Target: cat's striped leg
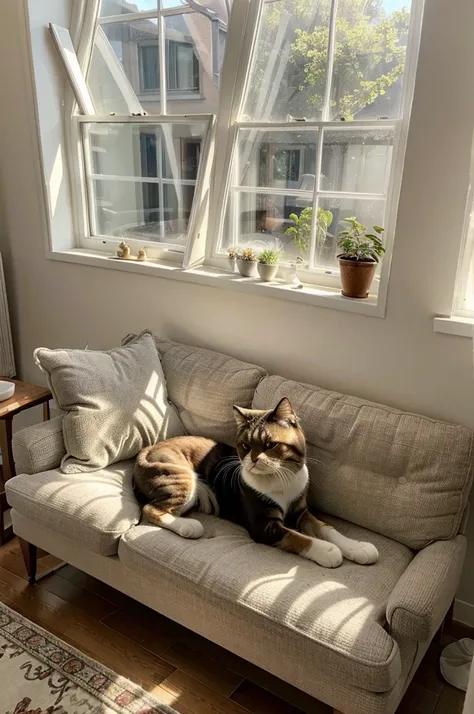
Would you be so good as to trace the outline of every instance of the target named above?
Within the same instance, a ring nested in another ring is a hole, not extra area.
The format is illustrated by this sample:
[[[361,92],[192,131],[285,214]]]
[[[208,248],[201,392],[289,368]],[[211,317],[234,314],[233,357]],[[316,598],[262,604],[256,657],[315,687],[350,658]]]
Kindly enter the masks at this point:
[[[190,518],[183,518],[172,511],[182,512],[182,507],[173,508],[171,505],[150,503],[143,506],[143,513],[150,522],[155,525],[160,526],[175,532],[185,538],[190,538],[194,539],[199,538],[203,535],[203,526],[198,520]]]
[[[313,561],[324,567],[331,568],[338,567],[342,562],[342,554],[339,548],[335,545],[323,540],[308,536],[286,527],[280,519],[272,519],[257,533],[251,533],[252,537],[258,542],[262,542],[279,548],[288,552],[296,554]]]
[[[300,517],[298,523],[298,530],[305,534],[313,536],[338,546],[344,557],[359,564],[374,564],[378,559],[378,552],[376,548],[373,544],[366,542],[361,542],[347,537],[337,531],[334,527],[315,517],[309,510],[305,510]]]

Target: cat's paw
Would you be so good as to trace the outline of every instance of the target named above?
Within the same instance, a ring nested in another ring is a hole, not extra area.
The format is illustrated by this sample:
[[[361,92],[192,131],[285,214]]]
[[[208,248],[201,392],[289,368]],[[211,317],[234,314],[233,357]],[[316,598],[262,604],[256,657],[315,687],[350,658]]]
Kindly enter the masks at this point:
[[[335,545],[326,541],[318,540],[314,539],[310,549],[305,553],[305,557],[317,563],[323,567],[330,568],[334,568],[340,566],[343,561],[342,553],[338,546]]]
[[[198,539],[203,535],[204,529],[202,524],[198,521],[194,519],[182,519],[183,521],[179,527],[179,535],[185,538],[194,539]]]
[[[353,545],[350,546],[344,554],[346,558],[357,563],[366,565],[375,563],[378,559],[378,550],[372,543],[354,541]]]

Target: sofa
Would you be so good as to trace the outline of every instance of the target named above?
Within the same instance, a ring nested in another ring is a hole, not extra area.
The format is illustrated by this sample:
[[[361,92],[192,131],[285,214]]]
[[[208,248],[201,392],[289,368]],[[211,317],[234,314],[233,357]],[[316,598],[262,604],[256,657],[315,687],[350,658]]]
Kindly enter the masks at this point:
[[[61,417],[19,431],[12,442],[17,475],[5,485],[15,533],[23,540],[49,552],[286,681],[345,714],[393,714],[453,601],[465,558],[467,505],[472,478],[473,433],[468,429],[265,373],[262,368],[213,351],[157,339],[169,400],[175,405],[186,432],[234,444],[233,404],[270,409],[282,396],[289,396],[306,432],[311,483],[308,500],[347,536],[375,543],[381,557],[375,565],[363,566],[346,561],[333,571],[297,556],[252,541],[244,528],[212,516],[194,515],[204,524],[204,537],[193,541],[140,521],[141,513],[132,491],[133,459],[91,473],[65,474],[58,467],[65,452]]]

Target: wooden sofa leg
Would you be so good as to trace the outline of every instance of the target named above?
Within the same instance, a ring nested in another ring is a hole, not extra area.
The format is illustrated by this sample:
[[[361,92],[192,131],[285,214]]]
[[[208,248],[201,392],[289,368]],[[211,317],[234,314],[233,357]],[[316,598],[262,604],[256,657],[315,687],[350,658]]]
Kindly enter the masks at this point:
[[[19,539],[23,557],[28,576],[29,584],[36,584],[37,560],[37,546],[27,542],[25,539]]]

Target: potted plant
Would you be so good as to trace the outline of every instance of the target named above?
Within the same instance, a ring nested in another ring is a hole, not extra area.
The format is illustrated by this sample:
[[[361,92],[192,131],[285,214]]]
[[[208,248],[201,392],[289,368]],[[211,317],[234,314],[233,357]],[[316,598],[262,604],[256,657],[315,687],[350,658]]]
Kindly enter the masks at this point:
[[[340,268],[342,287],[342,294],[347,297],[362,299],[367,298],[379,258],[386,252],[381,239],[384,228],[380,226],[373,226],[373,233],[368,233],[366,226],[362,225],[354,216],[343,220],[348,227],[338,233],[338,245],[343,251],[338,255]]]
[[[259,254],[257,267],[260,278],[264,281],[270,281],[274,279],[277,273],[279,265],[278,264],[283,250],[266,249]]]
[[[234,246],[230,246],[227,251],[228,255],[228,261],[232,272],[234,273],[238,272],[237,268],[238,248]]]
[[[312,225],[313,208],[311,206],[303,209],[299,215],[293,213],[288,216],[293,221],[293,225],[286,229],[285,234],[292,236],[295,244],[299,250],[295,265],[293,264],[294,271],[293,282],[297,284],[302,284],[297,275],[297,265],[305,265],[310,245]],[[328,234],[328,230],[333,220],[333,215],[331,211],[319,207],[317,211],[317,215],[316,238],[318,246],[322,246]]]
[[[237,259],[237,265],[239,272],[242,277],[258,277],[257,267],[258,255],[252,248],[245,248],[238,252]]]

